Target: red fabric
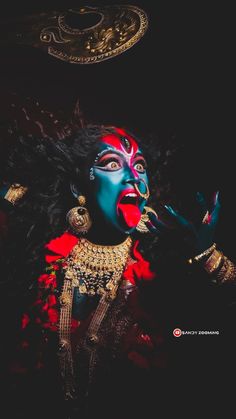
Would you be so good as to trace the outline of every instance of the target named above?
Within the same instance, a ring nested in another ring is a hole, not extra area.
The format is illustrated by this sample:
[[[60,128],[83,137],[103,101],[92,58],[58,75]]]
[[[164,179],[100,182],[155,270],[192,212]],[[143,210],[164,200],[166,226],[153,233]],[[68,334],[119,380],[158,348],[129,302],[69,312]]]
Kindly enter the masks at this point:
[[[144,259],[140,252],[137,249],[139,243],[137,240],[133,248],[133,256],[138,261],[128,266],[123,274],[123,278],[126,280],[130,281],[133,285],[138,285],[139,281],[142,280],[148,280],[146,281],[153,280],[155,277],[155,273],[150,270],[150,263]]]
[[[42,274],[38,279],[38,283],[40,288],[50,288],[55,289],[57,285],[56,280],[56,275],[54,274]]]
[[[70,252],[74,246],[78,243],[78,238],[75,236],[67,232],[66,231],[63,235],[57,238],[51,240],[45,247],[56,254],[65,257],[67,257]]]
[[[30,319],[28,315],[29,314],[23,314],[21,322],[21,325],[22,329],[25,329],[30,321]]]

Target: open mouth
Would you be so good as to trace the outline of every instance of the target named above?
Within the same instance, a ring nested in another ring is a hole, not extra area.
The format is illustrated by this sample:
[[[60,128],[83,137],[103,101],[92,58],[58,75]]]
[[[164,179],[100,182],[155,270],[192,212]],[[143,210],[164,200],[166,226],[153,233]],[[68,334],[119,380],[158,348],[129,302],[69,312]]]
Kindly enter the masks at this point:
[[[131,190],[127,190],[122,193],[121,194],[119,198],[117,207],[118,213],[123,219],[126,225],[130,228],[136,227],[140,220],[141,216],[141,212],[138,205],[139,201],[139,197],[136,192],[137,191]]]

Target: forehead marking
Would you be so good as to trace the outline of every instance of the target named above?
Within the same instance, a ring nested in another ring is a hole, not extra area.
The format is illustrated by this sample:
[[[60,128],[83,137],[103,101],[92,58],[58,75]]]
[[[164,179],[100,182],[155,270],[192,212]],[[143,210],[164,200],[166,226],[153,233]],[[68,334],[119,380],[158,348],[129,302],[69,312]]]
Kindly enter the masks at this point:
[[[138,146],[135,140],[123,130],[118,128],[116,130],[118,134],[122,136],[123,137],[123,141],[128,140],[130,149],[126,148],[124,144],[122,144],[122,139],[116,135],[114,134],[110,134],[106,135],[102,138],[102,142],[111,145],[128,156],[131,156],[135,154],[138,150]]]

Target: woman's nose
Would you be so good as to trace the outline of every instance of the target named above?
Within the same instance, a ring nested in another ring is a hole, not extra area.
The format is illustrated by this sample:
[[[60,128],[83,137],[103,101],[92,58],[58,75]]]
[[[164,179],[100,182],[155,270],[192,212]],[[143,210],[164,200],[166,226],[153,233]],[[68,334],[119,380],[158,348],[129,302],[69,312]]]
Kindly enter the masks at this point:
[[[126,179],[124,181],[125,184],[129,183],[134,185],[135,184],[140,184],[140,179],[137,177],[133,176],[131,177],[131,176]]]
[[[126,184],[128,183],[133,184],[137,183],[136,184],[140,183],[140,181],[138,173],[130,167],[127,167],[127,168],[123,183]]]

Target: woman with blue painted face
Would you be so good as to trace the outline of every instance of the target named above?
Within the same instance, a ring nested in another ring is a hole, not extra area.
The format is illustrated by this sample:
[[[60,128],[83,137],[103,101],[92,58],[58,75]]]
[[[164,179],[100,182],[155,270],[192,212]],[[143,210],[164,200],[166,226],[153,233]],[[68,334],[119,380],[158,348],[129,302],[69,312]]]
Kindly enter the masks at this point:
[[[161,370],[168,365],[168,351],[165,344],[162,322],[158,320],[156,306],[160,299],[155,289],[161,270],[152,265],[147,250],[145,256],[142,246],[146,232],[152,244],[158,238],[154,259],[158,259],[158,246],[163,237],[170,237],[174,224],[191,245],[187,260],[193,265],[201,265],[215,282],[235,282],[235,266],[215,247],[214,234],[220,207],[217,192],[210,212],[202,194],[196,195],[200,208],[200,222],[195,226],[169,206],[164,207],[171,223],[163,222],[149,203],[151,199],[148,164],[139,141],[125,129],[100,126],[89,126],[76,131],[69,137],[60,141],[32,139],[21,140],[20,151],[16,147],[9,159],[8,181],[12,183],[3,197],[13,204],[9,225],[9,237],[16,237],[8,245],[6,254],[15,256],[15,264],[9,263],[5,276],[15,280],[14,290],[20,287],[24,295],[19,312],[22,339],[15,368],[40,374],[42,388],[50,390],[47,397],[58,401],[58,386],[50,377],[56,377],[58,368],[62,390],[61,394],[69,407],[63,417],[89,417],[99,412],[105,417],[114,416],[104,401],[105,394],[113,406],[122,387],[123,401],[116,410],[119,417],[131,394],[144,395],[143,380],[147,379],[146,371]],[[136,367],[142,370],[142,380],[131,383],[129,374],[134,373]],[[151,299],[142,300],[142,292]],[[54,375],[48,374],[52,368]]]
[[[17,353],[19,368],[48,371],[55,365],[54,378],[60,371],[61,394],[66,401],[73,404],[75,411],[79,408],[80,415],[103,411],[103,415],[107,415],[102,398],[104,391],[111,398],[116,396],[115,388],[129,386],[128,382],[121,382],[120,363],[125,363],[127,372],[137,365],[146,371],[155,361],[164,367],[165,361],[160,326],[155,324],[152,339],[148,332],[149,316],[140,309],[138,299],[138,284],[149,282],[156,276],[138,248],[138,236],[149,231],[147,227],[147,210],[155,214],[154,210],[146,205],[150,196],[147,162],[138,141],[124,129],[113,127],[91,126],[76,131],[68,138],[57,141],[49,139],[21,139],[9,157],[7,177],[11,187],[4,186],[4,199],[13,205],[9,215],[9,237],[16,238],[5,248],[10,262],[12,254],[16,255],[15,264],[8,263],[6,278],[15,278],[15,295],[19,286],[25,297],[20,308],[22,347]],[[116,369],[117,377],[114,382],[111,374]],[[31,358],[34,352],[35,364]],[[127,387],[127,396],[130,391]]]

